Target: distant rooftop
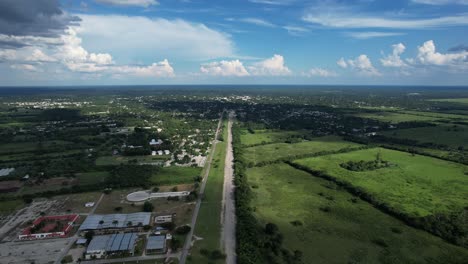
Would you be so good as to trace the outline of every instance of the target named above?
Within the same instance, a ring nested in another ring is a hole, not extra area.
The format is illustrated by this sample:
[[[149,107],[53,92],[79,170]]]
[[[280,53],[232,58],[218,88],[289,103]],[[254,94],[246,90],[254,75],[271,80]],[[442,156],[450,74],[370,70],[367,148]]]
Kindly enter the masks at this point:
[[[126,214],[119,214],[97,215],[91,215],[87,217],[78,230],[93,230],[97,229],[118,228],[131,227],[142,226],[150,224],[151,213],[141,212],[140,213]]]

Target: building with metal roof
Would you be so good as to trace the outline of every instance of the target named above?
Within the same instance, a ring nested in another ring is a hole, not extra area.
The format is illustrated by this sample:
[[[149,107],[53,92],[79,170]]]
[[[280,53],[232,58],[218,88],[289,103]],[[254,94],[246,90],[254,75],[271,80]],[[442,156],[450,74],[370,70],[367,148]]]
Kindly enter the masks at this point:
[[[138,213],[128,214],[118,214],[96,215],[89,215],[86,219],[81,225],[79,229],[81,231],[95,230],[108,229],[120,229],[127,228],[125,229],[139,228],[150,224],[151,217],[151,213],[143,212]]]
[[[146,253],[148,254],[152,254],[165,253],[166,251],[166,237],[163,235],[158,235],[156,236],[149,236],[147,241],[146,248]]]
[[[89,244],[85,254],[85,259],[102,258],[107,255],[112,254],[119,254],[128,253],[133,255],[134,251],[135,244],[138,237],[138,233],[118,233],[120,234],[103,235],[94,237]]]

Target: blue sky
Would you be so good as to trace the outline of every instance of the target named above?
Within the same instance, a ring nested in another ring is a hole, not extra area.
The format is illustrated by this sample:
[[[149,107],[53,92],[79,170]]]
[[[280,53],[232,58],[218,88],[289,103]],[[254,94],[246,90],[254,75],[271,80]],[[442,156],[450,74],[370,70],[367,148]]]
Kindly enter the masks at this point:
[[[33,2],[25,0],[2,0],[0,4],[0,42],[0,85],[83,85],[106,84],[331,84],[466,85],[468,81],[468,0],[360,0],[350,1],[252,0],[205,1],[201,0],[39,0]]]

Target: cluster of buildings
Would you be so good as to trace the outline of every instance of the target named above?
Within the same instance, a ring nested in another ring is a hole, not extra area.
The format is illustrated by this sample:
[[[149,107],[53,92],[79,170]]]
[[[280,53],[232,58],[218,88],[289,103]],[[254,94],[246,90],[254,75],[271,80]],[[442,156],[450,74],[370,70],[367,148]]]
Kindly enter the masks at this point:
[[[22,231],[18,238],[21,240],[28,240],[49,238],[66,237],[73,228],[74,224],[78,219],[80,215],[73,214],[71,215],[47,216],[43,216],[38,218],[29,226]]]
[[[166,230],[162,227],[155,227],[159,231],[149,235],[146,233],[142,234],[143,229],[154,224],[159,225],[173,221],[173,215],[161,216],[156,216],[153,221],[151,213],[141,212],[139,213],[123,214],[91,215],[80,225],[79,232],[83,235],[88,232],[92,231],[94,235],[87,247],[84,254],[86,260],[104,258],[104,257],[117,255],[122,256],[130,256],[134,255],[137,243],[142,237],[146,237],[146,243],[144,249],[147,254],[161,254],[166,252],[167,248],[167,240],[172,239],[170,234],[164,234]],[[89,241],[80,241],[80,243],[85,243]]]

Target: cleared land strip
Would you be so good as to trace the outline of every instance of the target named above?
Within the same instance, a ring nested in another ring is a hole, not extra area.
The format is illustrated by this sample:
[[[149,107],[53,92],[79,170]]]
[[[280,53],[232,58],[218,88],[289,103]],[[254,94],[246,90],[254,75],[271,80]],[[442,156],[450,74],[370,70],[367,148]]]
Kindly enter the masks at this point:
[[[198,215],[203,198],[205,190],[213,159],[216,151],[216,147],[218,143],[217,140],[223,119],[223,114],[221,114],[220,120],[219,120],[214,140],[213,141],[213,145],[211,153],[209,159],[206,164],[206,169],[203,176],[203,180],[201,186],[199,194],[194,211],[192,217],[191,224],[192,228],[188,234],[186,238],[185,243],[180,256],[179,263],[182,264],[186,263],[187,256],[192,245],[192,239],[195,227],[196,227]]]
[[[221,219],[222,226],[221,239],[222,247],[226,255],[226,264],[235,264],[236,262],[236,222],[235,205],[234,194],[235,188],[234,183],[233,160],[232,137],[232,126],[234,115],[233,111],[229,115],[229,120],[227,128],[227,135],[228,133],[227,142],[226,155],[224,169],[223,204],[222,202],[223,207]]]

